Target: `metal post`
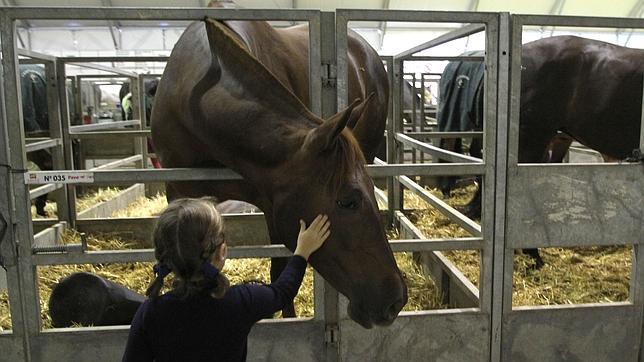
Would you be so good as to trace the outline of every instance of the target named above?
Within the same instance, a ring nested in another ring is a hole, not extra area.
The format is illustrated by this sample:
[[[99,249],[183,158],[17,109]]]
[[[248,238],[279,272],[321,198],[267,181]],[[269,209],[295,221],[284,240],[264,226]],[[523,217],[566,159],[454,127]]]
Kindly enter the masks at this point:
[[[642,312],[641,316],[642,320],[641,336],[639,356],[639,361],[644,362],[644,240],[640,239],[633,247],[632,275],[631,279],[630,292],[633,304],[642,306]],[[641,108],[642,108],[641,116],[640,133],[639,149],[641,153],[644,153],[644,78],[643,80],[643,96]]]
[[[393,103],[396,95],[393,91],[395,81],[394,74],[394,58],[390,56],[384,58],[386,62],[388,80],[390,92],[389,91],[388,110],[388,114],[386,126],[387,131],[386,142],[386,153],[387,163],[395,163],[394,153],[396,144],[394,130],[395,116]],[[387,199],[388,203],[387,207],[388,219],[388,224],[393,225],[395,221],[394,212],[395,208],[393,191],[394,187],[394,177],[387,177]]]
[[[484,254],[482,276],[486,280],[492,280],[491,291],[485,298],[481,298],[482,304],[482,310],[491,314],[491,326],[490,361],[500,361],[502,357],[503,324],[504,314],[511,310],[513,255],[513,251],[505,249],[505,236],[506,188],[508,173],[508,150],[509,104],[511,99],[510,76],[510,63],[511,55],[518,56],[512,50],[510,40],[511,21],[509,13],[500,13],[499,18],[498,33],[494,34],[494,29],[488,29],[486,36],[489,42],[494,37],[498,36],[496,52],[490,52],[487,57],[498,56],[496,75],[489,68],[487,73],[490,77],[485,78],[486,106],[491,106],[488,102],[494,98],[488,83],[491,77],[496,77],[497,81],[496,112],[496,119],[488,117],[485,121],[486,131],[484,141],[486,153],[485,152],[487,196],[484,192],[486,207],[483,211],[486,246],[484,253],[488,250],[493,253],[491,258]],[[496,146],[495,156],[488,153]],[[488,108],[485,114],[489,117],[492,110]],[[492,261],[491,270],[485,268]],[[488,231],[493,227],[492,238]],[[486,66],[491,66],[488,60]]]
[[[55,62],[45,62],[45,70],[47,82],[47,97],[49,125],[49,134],[51,138],[62,139],[62,128],[60,112],[60,105]],[[67,189],[63,187],[52,192],[57,206],[57,213],[59,220],[65,220],[65,216],[69,215],[67,199]],[[62,143],[51,150],[52,156],[52,164],[54,170],[58,170],[65,169],[64,146]]]
[[[326,80],[321,88],[321,113],[324,118],[329,117],[336,113],[338,108],[346,105],[347,89],[344,76],[346,76],[346,22],[341,19],[336,20],[334,12],[320,12],[320,40],[319,47],[321,63],[316,64],[316,68],[321,69]],[[324,287],[324,314],[325,336],[325,361],[336,361],[340,360],[339,301],[339,293],[325,280]],[[310,49],[316,49],[315,45],[311,39]],[[343,24],[345,29],[341,30]],[[338,79],[333,79],[334,75]],[[337,69],[337,73],[333,70]]]
[[[24,145],[24,129],[22,120],[21,95],[19,91],[18,60],[16,50],[15,21],[7,16],[3,16],[1,23],[2,60],[5,108],[6,132],[5,137],[9,152],[8,162],[5,167],[10,169],[9,175],[8,200],[10,219],[13,225],[13,229],[7,237],[16,244],[17,264],[17,270],[12,266],[8,282],[12,288],[18,287],[20,291],[19,300],[11,298],[20,305],[21,318],[18,316],[19,326],[14,322],[14,332],[23,337],[23,342],[26,360],[30,360],[29,350],[31,337],[39,333],[40,325],[40,308],[37,288],[35,267],[32,262],[31,247],[33,242],[29,191],[25,182],[24,175],[26,167],[26,157]],[[16,311],[16,307],[12,305],[12,311]]]
[[[393,74],[393,87],[392,91],[393,95],[393,121],[388,131],[388,138],[392,144],[388,151],[391,149],[392,153],[387,156],[388,160],[395,164],[404,163],[404,146],[396,141],[396,134],[402,132],[403,124],[402,101],[403,67],[403,60],[398,60],[394,58],[392,70]],[[391,187],[392,190],[390,200],[390,212],[403,209],[402,189],[398,177],[394,177],[393,185]]]
[[[70,122],[70,114],[66,86],[66,76],[65,63],[57,59],[56,62],[56,69],[58,96],[60,103],[60,121],[62,134],[65,170],[74,170],[73,153],[73,147],[72,140],[69,134]],[[74,228],[76,219],[76,189],[74,185],[65,185],[67,196],[67,215],[58,214],[59,220],[63,220],[67,221],[70,228]],[[80,91],[81,87],[80,83],[80,79],[76,78],[76,89],[78,90],[76,95],[78,106],[80,106]]]

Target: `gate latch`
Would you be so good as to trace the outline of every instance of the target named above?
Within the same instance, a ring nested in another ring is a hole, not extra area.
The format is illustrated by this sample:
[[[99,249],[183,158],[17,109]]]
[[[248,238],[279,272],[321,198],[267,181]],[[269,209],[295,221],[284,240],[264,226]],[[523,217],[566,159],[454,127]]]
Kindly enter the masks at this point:
[[[337,69],[336,65],[332,64],[322,64],[322,86],[325,87],[336,87],[337,77]]]

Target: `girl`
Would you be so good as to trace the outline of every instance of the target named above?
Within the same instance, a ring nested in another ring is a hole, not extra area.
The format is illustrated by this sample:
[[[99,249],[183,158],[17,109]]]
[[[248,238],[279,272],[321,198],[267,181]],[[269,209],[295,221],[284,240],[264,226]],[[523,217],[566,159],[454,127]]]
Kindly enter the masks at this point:
[[[300,220],[300,230],[294,255],[278,279],[270,285],[239,285],[230,287],[227,278],[220,272],[226,260],[227,252],[222,219],[211,200],[203,199],[179,199],[171,202],[160,216],[153,234],[157,264],[153,267],[156,277],[146,292],[149,298],[141,305],[132,321],[123,361],[245,361],[247,348],[247,336],[251,328],[258,320],[268,317],[293,300],[301,284],[309,256],[323,244],[330,234],[330,224],[326,215],[318,215],[307,229],[304,221]],[[168,293],[158,296],[164,279],[171,271],[175,274],[173,289]]]

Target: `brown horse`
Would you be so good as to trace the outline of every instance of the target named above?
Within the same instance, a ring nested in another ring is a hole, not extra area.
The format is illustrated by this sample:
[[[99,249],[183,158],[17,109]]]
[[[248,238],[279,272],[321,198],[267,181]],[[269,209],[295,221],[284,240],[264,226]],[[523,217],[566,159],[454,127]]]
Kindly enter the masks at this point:
[[[573,140],[601,153],[605,161],[623,160],[632,156],[634,150],[638,149],[642,95],[642,77],[644,73],[644,50],[627,48],[599,41],[572,36],[558,36],[538,40],[522,45],[522,70],[519,147],[518,158],[521,163],[561,162]],[[461,210],[471,218],[480,218],[480,188],[472,201]],[[536,249],[525,250],[534,258],[537,267],[544,265]],[[471,102],[473,107],[482,108],[482,96],[480,102]],[[475,123],[482,126],[482,119],[478,118]],[[472,109],[470,114],[481,114]]]
[[[294,250],[300,218],[310,221],[319,213],[328,213],[332,224],[331,237],[309,261],[336,289],[349,298],[349,316],[367,329],[374,324],[385,325],[392,322],[407,300],[407,290],[386,238],[373,192],[373,184],[365,169],[365,156],[370,161],[383,134],[388,92],[387,80],[380,58],[367,43],[353,32],[349,33],[349,98],[363,98],[325,121],[311,113],[305,105],[309,104],[308,57],[308,26],[274,29],[267,22],[229,21],[224,24],[208,20],[191,24],[175,45],[158,88],[152,118],[152,134],[157,153],[164,167],[228,167],[243,176],[244,181],[171,182],[167,184],[168,199],[212,195],[221,200],[233,199],[246,201],[258,206],[265,214],[271,240]]]
[[[572,36],[557,36],[528,43],[523,46],[521,107],[519,143],[519,163],[541,162],[548,156],[544,154],[552,138],[560,131],[586,146],[614,159],[620,160],[630,157],[638,147],[642,98],[642,77],[644,73],[644,50],[627,48],[599,41]]]

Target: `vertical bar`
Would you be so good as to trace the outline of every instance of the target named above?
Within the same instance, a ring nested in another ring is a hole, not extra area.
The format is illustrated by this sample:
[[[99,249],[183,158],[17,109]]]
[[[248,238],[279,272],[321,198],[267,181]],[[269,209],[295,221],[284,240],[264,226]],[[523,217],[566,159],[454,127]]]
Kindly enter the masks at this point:
[[[49,125],[49,133],[51,138],[62,139],[62,129],[60,111],[60,105],[57,78],[56,75],[56,65],[52,62],[45,62],[45,68],[47,92],[48,113]],[[67,201],[67,188],[60,188],[52,193],[56,202],[57,208],[57,213],[59,220],[69,213]],[[65,169],[64,146],[61,141],[61,144],[52,149],[52,165],[55,170]]]
[[[16,250],[17,258],[17,279],[15,272],[11,273],[9,282],[14,287],[18,286],[22,316],[22,325],[18,326],[18,333],[22,335],[26,359],[29,360],[30,337],[37,334],[40,328],[40,308],[37,289],[36,276],[36,271],[31,259],[31,248],[33,241],[29,192],[24,177],[26,166],[26,156],[24,146],[24,132],[21,102],[21,92],[19,92],[18,61],[15,27],[15,21],[4,14],[1,22],[2,63],[4,82],[4,90],[6,130],[6,138],[9,151],[8,165],[11,169],[9,176],[9,194],[10,215],[14,228],[10,235],[17,246]]]
[[[421,83],[420,92],[420,106],[421,104],[420,113],[420,118],[419,131],[424,133],[425,127],[425,88],[425,73],[421,73],[421,80],[420,85]],[[420,151],[420,163],[424,163],[424,156],[425,156],[424,152]]]
[[[412,78],[411,103],[412,103],[411,118],[411,127],[412,131],[419,131],[417,116],[417,112],[416,101],[417,97],[416,78],[416,73],[411,73]],[[417,153],[416,148],[411,147],[412,156],[412,163],[416,163]]]
[[[8,119],[5,111],[4,82],[4,67],[0,63],[0,116],[2,121],[0,126],[0,214],[4,222],[0,222],[0,254],[4,259],[6,271],[0,267],[0,278],[4,278],[4,280],[8,295],[12,325],[12,331],[15,336],[24,340],[25,328],[24,329],[23,306],[21,297],[16,245],[14,236],[14,223],[12,215],[13,208],[11,170],[9,150]],[[1,16],[0,23],[11,23],[7,17]],[[28,347],[23,344],[23,348]]]
[[[320,12],[320,36],[319,49],[321,62],[316,65],[317,69],[325,68],[328,79],[332,80],[334,68],[338,69],[336,87],[334,87],[332,82],[322,85],[321,92],[321,106],[322,116],[326,118],[336,113],[342,102],[346,103],[347,94],[346,82],[341,86],[341,74],[346,75],[346,22],[342,23],[343,19],[336,19],[333,12]],[[339,293],[325,280],[324,287],[324,306],[325,342],[325,361],[334,362],[340,360],[339,327]],[[344,60],[344,73],[340,73],[341,64]],[[343,24],[345,28],[344,33],[338,30]],[[336,339],[328,339],[332,335],[336,335]],[[321,81],[320,76],[314,81]],[[343,48],[340,44],[344,44]]]
[[[633,260],[632,267],[631,288],[630,292],[633,304],[642,306],[642,311],[641,315],[642,321],[642,327],[640,333],[641,335],[639,357],[639,362],[644,362],[644,240],[639,240],[638,244],[633,246]],[[643,78],[643,97],[641,106],[642,110],[641,115],[640,135],[639,148],[640,152],[644,153],[644,76]]]
[[[511,56],[511,21],[509,13],[500,13],[498,23],[498,40],[496,52],[497,60],[497,105],[495,139],[490,139],[492,129],[489,124],[496,121],[489,118],[485,120],[486,127],[484,141],[486,153],[483,158],[486,163],[486,175],[494,175],[494,183],[486,177],[486,185],[494,185],[493,206],[492,211],[488,208],[484,209],[485,225],[489,225],[489,217],[493,216],[493,235],[491,240],[486,240],[486,249],[491,241],[493,255],[492,260],[492,293],[486,299],[482,299],[483,303],[490,303],[490,305],[484,305],[482,309],[491,311],[491,326],[490,361],[501,361],[502,357],[503,326],[504,314],[511,309],[512,283],[512,266],[513,251],[505,249],[505,224],[508,169],[508,128],[509,124],[508,109],[511,96],[510,60]],[[495,159],[488,158],[488,150],[496,145]],[[490,31],[485,33],[488,40],[493,36]],[[484,278],[490,277],[489,272],[484,269]],[[494,164],[494,169],[488,170],[492,160]],[[485,200],[488,205],[491,197],[486,195]],[[486,106],[490,100],[486,93]],[[489,216],[489,210],[495,214]],[[489,116],[489,108],[485,114]],[[486,82],[486,92],[489,90]],[[487,231],[484,237],[488,237]]]
[[[496,304],[492,299],[493,289],[494,235],[494,228],[495,224],[494,213],[499,205],[495,205],[497,187],[496,171],[501,174],[501,182],[505,180],[504,168],[497,167],[497,152],[504,155],[502,150],[497,151],[497,134],[499,111],[497,107],[499,97],[499,78],[500,46],[498,16],[496,19],[486,24],[485,33],[486,40],[485,51],[484,94],[483,113],[484,117],[483,150],[482,158],[485,165],[485,172],[482,178],[483,182],[479,186],[482,190],[481,219],[484,247],[481,252],[481,278],[479,299],[482,312],[486,314],[491,314],[492,306]],[[501,183],[501,191],[505,184]]]
[[[348,105],[348,63],[347,59],[348,45],[347,35],[348,31],[348,18],[342,13],[336,13],[336,42],[337,64],[337,109],[342,109]]]
[[[144,93],[143,81],[143,77],[131,77],[130,82],[131,86],[130,90],[132,95],[131,100],[133,111],[133,119],[140,122],[132,128],[138,130],[143,129],[144,124],[143,117],[143,113],[145,113],[143,104],[144,100],[143,91]],[[141,137],[134,137],[132,138],[134,154],[143,156],[143,150],[147,147],[143,147],[142,141],[145,139]],[[147,164],[147,159],[142,156],[140,166],[142,168],[146,168]]]
[[[404,60],[394,59],[392,68],[393,76],[393,121],[388,132],[388,138],[392,144],[391,148],[392,154],[388,154],[388,162],[391,158],[393,164],[404,163],[403,146],[396,141],[396,134],[402,132],[403,124],[402,94],[403,70],[403,64]],[[398,177],[394,177],[393,180],[390,205],[391,212],[403,209],[402,189]]]
[[[56,69],[57,83],[60,105],[60,117],[63,142],[63,146],[65,169],[70,170],[74,170],[73,153],[73,147],[71,138],[69,134],[70,120],[70,116],[69,105],[66,88],[66,74],[65,63],[56,59]],[[67,215],[58,214],[59,219],[67,221],[70,228],[74,228],[76,219],[76,189],[74,185],[65,185],[67,192]],[[80,106],[80,98],[81,80],[76,77],[76,86],[77,92],[76,97],[79,108]]]
[[[388,103],[388,114],[386,126],[387,131],[386,142],[386,161],[388,164],[395,163],[395,159],[394,155],[395,151],[395,135],[394,127],[395,119],[394,106],[393,106],[395,94],[393,91],[395,81],[394,78],[394,59],[392,56],[383,57],[386,63],[389,88],[390,89]],[[394,211],[395,207],[393,191],[394,187],[394,177],[387,177],[387,198],[388,203],[387,207],[388,221],[388,225],[393,225],[395,220],[394,215]]]
[[[322,107],[323,100],[321,78],[322,80],[322,70],[321,47],[321,26],[319,17],[316,17],[309,20],[309,37],[310,41],[309,56],[309,80],[310,108],[313,113],[321,117],[323,116]]]

